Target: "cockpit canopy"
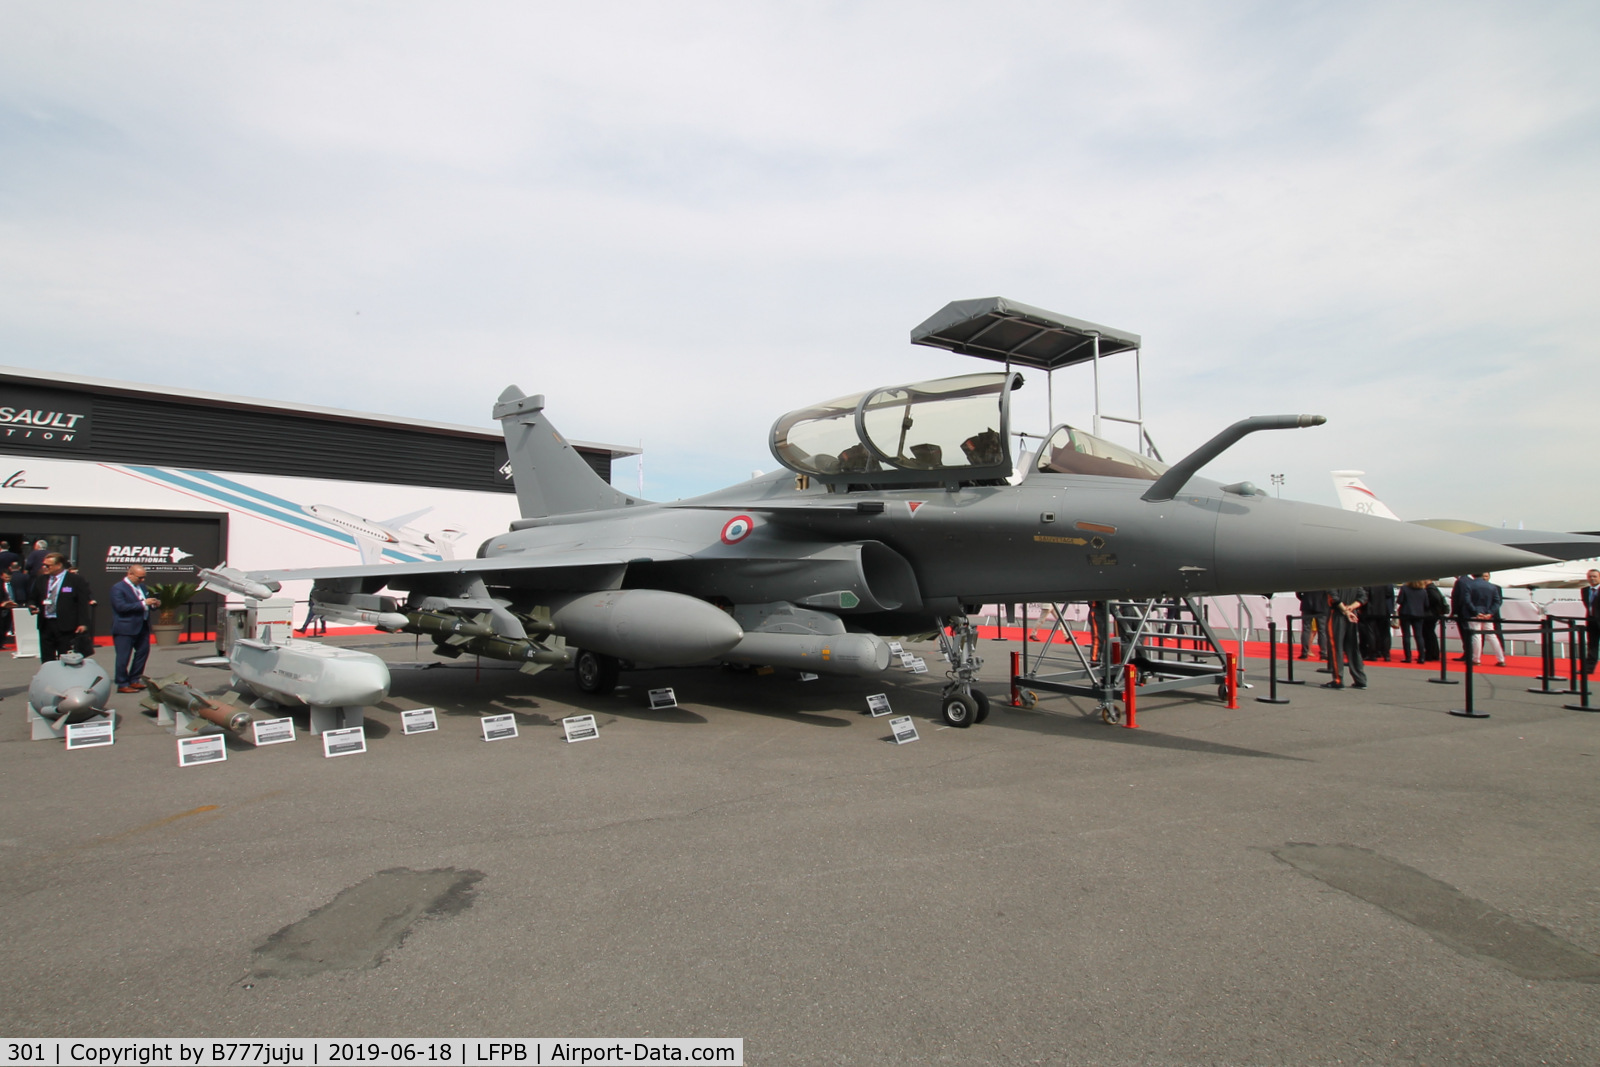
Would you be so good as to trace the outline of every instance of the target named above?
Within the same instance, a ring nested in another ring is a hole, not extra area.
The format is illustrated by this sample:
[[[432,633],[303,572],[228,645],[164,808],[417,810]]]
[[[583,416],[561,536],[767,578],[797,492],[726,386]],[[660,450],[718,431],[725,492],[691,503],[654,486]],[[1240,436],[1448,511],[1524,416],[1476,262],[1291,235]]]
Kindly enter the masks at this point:
[[[773,425],[769,444],[774,457],[787,468],[825,483],[891,485],[939,483],[956,484],[1005,479],[1013,471],[1008,441],[1010,391],[1023,383],[1020,375],[1013,372],[975,374],[879,389],[840,398],[786,414]]]
[[[1055,429],[1039,454],[1037,468],[1038,472],[1125,478],[1155,481],[1168,469],[1166,464],[1064,424]]]

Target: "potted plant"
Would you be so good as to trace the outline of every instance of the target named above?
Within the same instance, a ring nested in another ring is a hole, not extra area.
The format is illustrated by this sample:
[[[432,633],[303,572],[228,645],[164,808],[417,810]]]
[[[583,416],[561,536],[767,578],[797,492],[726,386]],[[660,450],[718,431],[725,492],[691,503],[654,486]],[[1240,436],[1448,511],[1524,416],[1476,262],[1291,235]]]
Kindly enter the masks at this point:
[[[186,582],[168,583],[152,583],[146,586],[150,596],[158,600],[160,606],[154,610],[155,614],[152,630],[157,646],[174,646],[179,643],[179,635],[190,612],[182,610],[201,589],[196,583]]]

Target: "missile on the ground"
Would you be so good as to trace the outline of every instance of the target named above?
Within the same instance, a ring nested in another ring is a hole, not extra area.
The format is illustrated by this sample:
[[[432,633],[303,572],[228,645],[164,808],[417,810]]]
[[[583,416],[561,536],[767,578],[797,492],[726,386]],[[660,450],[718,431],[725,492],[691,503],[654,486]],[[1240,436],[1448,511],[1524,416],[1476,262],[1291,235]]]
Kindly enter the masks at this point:
[[[277,643],[248,640],[238,640],[228,654],[235,687],[258,698],[257,707],[308,707],[311,734],[319,734],[328,729],[361,726],[365,707],[385,699],[391,680],[385,661],[369,653],[293,638]]]
[[[376,703],[386,698],[391,680],[385,661],[369,653],[294,638],[275,644],[244,639],[236,641],[228,656],[236,688],[281,705],[317,707],[360,707]]]
[[[243,572],[224,566],[214,568],[201,569],[198,574],[202,587],[233,594],[250,599],[261,600],[269,599],[282,587],[277,581],[260,582],[247,577]]]
[[[226,698],[220,702],[212,699],[190,686],[185,675],[173,674],[160,679],[142,678],[148,692],[142,703],[146,709],[158,712],[158,723],[173,725],[175,733],[199,733],[204,722],[232,732],[243,731],[250,723],[252,718],[248,711],[231,704]]]
[[[888,643],[876,635],[856,633],[828,635],[758,632],[749,632],[728,652],[721,655],[719,659],[731,663],[788,667],[820,674],[868,676],[880,673],[889,667],[891,655]]]
[[[33,740],[57,739],[63,736],[66,725],[85,721],[98,715],[110,714],[107,707],[113,682],[102,666],[92,658],[71,651],[53,661],[43,663],[30,680],[28,706]]]
[[[661,665],[691,664],[720,657],[739,643],[745,632],[731,616],[704,600],[673,592],[651,589],[597,591],[566,598],[551,605],[551,620],[555,632],[577,647],[623,659]]]

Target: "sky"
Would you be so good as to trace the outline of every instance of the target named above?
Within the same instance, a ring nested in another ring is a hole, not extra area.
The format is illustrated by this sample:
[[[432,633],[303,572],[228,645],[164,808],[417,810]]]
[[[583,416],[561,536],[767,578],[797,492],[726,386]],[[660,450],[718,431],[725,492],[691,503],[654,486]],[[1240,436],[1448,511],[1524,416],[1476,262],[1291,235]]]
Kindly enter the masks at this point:
[[[766,434],[782,412],[867,388],[988,369],[993,365],[907,343],[909,330],[951,300],[999,295],[1141,335],[1146,426],[1169,461],[1248,414],[1326,414],[1326,426],[1251,436],[1204,470],[1219,481],[1283,479],[1283,496],[1334,505],[1329,469],[1354,468],[1402,518],[1455,517],[1549,529],[1600,529],[1600,494],[1584,491],[1600,441],[1591,412],[1600,314],[1600,7],[1592,3],[1002,3],[334,3],[0,2],[0,364],[482,426],[505,384],[547,395],[547,415],[569,438],[642,446],[646,497],[689,497],[775,468]],[[1055,418],[1088,427],[1094,408],[1086,372],[1056,374]],[[1133,415],[1132,363],[1103,365],[1103,411]],[[1014,427],[1048,429],[1043,373],[1018,394]],[[619,460],[613,481],[637,490],[635,460]]]

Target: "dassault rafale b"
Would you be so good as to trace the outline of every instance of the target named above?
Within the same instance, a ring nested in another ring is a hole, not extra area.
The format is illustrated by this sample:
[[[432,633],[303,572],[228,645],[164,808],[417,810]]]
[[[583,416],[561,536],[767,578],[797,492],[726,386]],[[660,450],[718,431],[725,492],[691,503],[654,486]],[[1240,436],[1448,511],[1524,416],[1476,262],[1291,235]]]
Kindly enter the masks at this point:
[[[864,677],[889,668],[889,637],[936,633],[951,663],[941,711],[951,726],[981,720],[989,702],[973,685],[979,661],[969,613],[985,602],[1065,602],[1319,589],[1533,565],[1548,559],[1507,545],[1266,495],[1247,482],[1223,485],[1197,476],[1203,466],[1247,433],[1318,425],[1320,415],[1260,416],[1239,421],[1172,466],[1067,425],[1056,426],[1020,472],[1011,453],[1010,401],[1022,375],[1008,369],[876,389],[789,412],[773,424],[768,445],[783,469],[696,499],[654,504],[619,491],[597,476],[547,419],[544,398],[507,387],[493,410],[504,432],[522,518],[481,545],[474,559],[251,572],[219,568],[205,573],[209,586],[248,597],[267,597],[285,580],[313,579],[312,598],[323,616],[432,637],[442,655],[474,654],[517,662],[530,672],[570,664],[583,692],[614,688],[622,665],[761,664]]]

